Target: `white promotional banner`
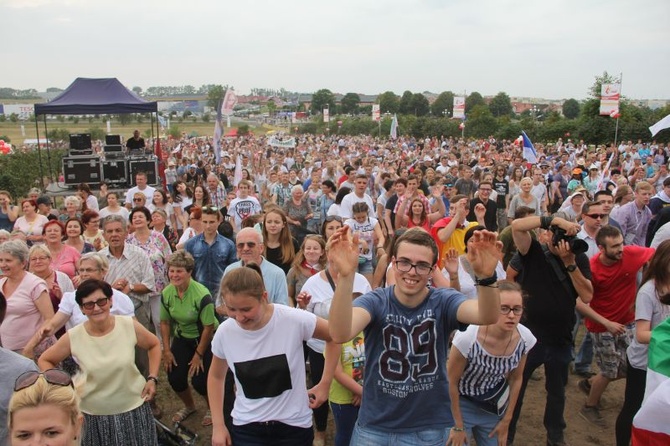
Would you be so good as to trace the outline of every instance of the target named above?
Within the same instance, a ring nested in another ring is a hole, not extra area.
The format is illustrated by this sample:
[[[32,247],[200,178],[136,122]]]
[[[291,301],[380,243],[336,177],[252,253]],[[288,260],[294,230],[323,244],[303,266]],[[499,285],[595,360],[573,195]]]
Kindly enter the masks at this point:
[[[380,111],[380,104],[373,104],[372,107],[372,120],[375,122],[379,122],[381,118]]]
[[[325,108],[324,110],[323,108],[323,122],[328,123],[329,121],[329,109]]]
[[[619,109],[619,101],[620,97],[621,85],[619,84],[601,84],[601,97],[599,115],[610,115]]]
[[[457,96],[455,98],[454,96],[453,109],[453,118],[463,119],[465,116],[465,97]]]
[[[221,106],[221,111],[222,115],[228,116],[228,117],[232,115],[234,106],[237,104],[237,96],[232,88],[228,88]],[[230,126],[230,124],[227,125]]]
[[[275,136],[273,136],[268,139],[268,145],[272,146],[273,147],[290,148],[294,148],[296,145],[295,138],[291,138],[287,140],[281,140]]]

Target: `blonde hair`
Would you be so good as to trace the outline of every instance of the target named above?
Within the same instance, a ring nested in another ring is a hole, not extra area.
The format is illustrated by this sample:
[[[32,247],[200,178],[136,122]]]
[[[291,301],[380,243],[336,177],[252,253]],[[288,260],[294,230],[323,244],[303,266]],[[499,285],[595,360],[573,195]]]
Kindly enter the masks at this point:
[[[29,250],[28,258],[32,257],[34,253],[36,253],[40,252],[44,254],[50,259],[52,258],[51,252],[50,251],[48,247],[44,244],[37,244],[32,246]]]
[[[312,234],[308,234],[304,239],[300,249],[293,260],[292,267],[297,268],[301,267],[303,262],[305,261],[304,251],[307,241],[315,241],[321,246],[322,250],[322,254],[319,259],[319,264],[324,270],[327,262],[326,248],[326,244],[323,237],[320,235]]]
[[[38,407],[42,405],[50,405],[55,406],[67,413],[72,424],[76,426],[82,415],[79,408],[80,398],[74,387],[57,385],[48,383],[43,376],[39,376],[34,384],[30,386],[15,392],[10,400],[7,413],[8,425],[11,431],[14,413],[22,409]]]

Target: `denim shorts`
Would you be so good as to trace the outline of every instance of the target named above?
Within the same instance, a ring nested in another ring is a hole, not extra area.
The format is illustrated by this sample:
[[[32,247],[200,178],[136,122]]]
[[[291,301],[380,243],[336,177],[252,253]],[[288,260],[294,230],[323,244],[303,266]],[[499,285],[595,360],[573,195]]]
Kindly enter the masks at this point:
[[[362,446],[444,446],[448,438],[448,432],[447,428],[435,429],[427,429],[411,432],[388,432],[372,428],[370,426],[362,427],[357,422],[351,440],[351,445]]]
[[[361,263],[358,264],[358,273],[361,274],[369,274],[373,273],[373,263],[371,259],[366,259],[365,262]]]

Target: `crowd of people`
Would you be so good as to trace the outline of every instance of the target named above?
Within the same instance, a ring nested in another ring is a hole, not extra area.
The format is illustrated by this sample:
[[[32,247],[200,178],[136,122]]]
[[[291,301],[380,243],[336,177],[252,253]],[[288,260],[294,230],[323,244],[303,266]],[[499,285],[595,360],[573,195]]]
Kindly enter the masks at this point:
[[[652,330],[670,315],[670,173],[668,169],[670,146],[642,141],[595,147],[569,140],[538,146],[531,158],[516,141],[479,140],[305,136],[277,148],[261,136],[222,140],[219,154],[210,138],[166,142],[165,187],[148,184],[147,174],[137,173],[134,186],[122,192],[102,184],[98,193],[84,183],[62,201],[33,189],[17,205],[8,191],[0,191],[0,288],[3,320],[0,330],[0,444],[20,445],[49,434],[43,416],[18,416],[40,405],[26,402],[26,391],[41,394],[45,404],[62,408],[52,413],[63,445],[157,445],[153,418],[164,417],[155,392],[173,392],[183,407],[165,417],[180,423],[199,412],[191,388],[203,399],[208,410],[196,416],[203,427],[212,427],[212,445],[325,445],[329,411],[334,415],[335,445],[448,444],[508,445],[536,442],[515,435],[528,383],[537,368],[544,366],[546,445],[566,445],[565,388],[572,373],[586,399],[578,414],[594,426],[605,427],[600,401],[610,382],[626,378],[626,390],[611,442],[629,445],[633,418],[643,403],[647,349]],[[8,432],[4,432],[7,403],[13,393]],[[162,366],[170,388],[158,384]]]

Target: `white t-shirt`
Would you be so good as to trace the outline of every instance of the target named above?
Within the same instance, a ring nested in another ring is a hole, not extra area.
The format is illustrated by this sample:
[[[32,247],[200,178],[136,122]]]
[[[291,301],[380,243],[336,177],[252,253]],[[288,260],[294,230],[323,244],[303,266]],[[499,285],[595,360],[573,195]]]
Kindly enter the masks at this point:
[[[355,219],[351,218],[345,221],[344,224],[350,227],[352,233],[357,233],[359,236],[359,240],[363,240],[367,243],[368,253],[359,252],[359,256],[363,257],[369,260],[372,260],[372,254],[375,250],[374,239],[374,229],[378,222],[377,218],[369,217],[364,223],[358,223]]]
[[[295,427],[308,428],[312,427],[312,412],[309,408],[303,347],[302,343],[312,337],[316,326],[316,316],[311,313],[282,305],[273,305],[273,313],[267,324],[259,330],[246,330],[240,327],[234,319],[230,318],[223,322],[215,333],[212,343],[212,352],[217,357],[226,360],[235,377],[237,391],[232,416],[234,425],[242,425],[255,422],[278,421]]]
[[[119,215],[123,217],[126,222],[129,218],[129,211],[124,207],[119,207],[119,209],[115,211],[111,211],[108,206],[99,211],[100,218],[103,219],[110,215]]]
[[[75,291],[64,293],[59,305],[58,311],[70,317],[66,324],[66,329],[68,330],[86,321],[87,317],[82,312],[75,299]],[[125,294],[113,288],[112,303],[110,313],[114,315],[127,316],[134,316],[134,305],[130,298]]]
[[[260,213],[262,209],[260,204],[256,198],[252,196],[249,196],[245,198],[236,198],[231,201],[228,207],[228,215],[234,219],[235,224],[235,228],[239,229],[243,220],[252,215]]]
[[[319,273],[312,276],[306,281],[301,290],[311,295],[311,299],[306,308],[306,310],[324,319],[328,319],[334,292],[327,279],[323,279]],[[364,294],[372,290],[368,281],[363,275],[356,272],[353,287],[353,293]],[[307,345],[316,352],[323,353],[326,343],[322,340],[312,338],[307,341]]]
[[[353,191],[345,196],[342,200],[340,208],[340,216],[344,219],[349,218],[353,218],[353,213],[352,208],[354,204],[359,202],[363,202],[367,203],[368,207],[368,216],[372,218],[376,217],[375,207],[372,198],[368,194],[364,194],[363,198],[358,197]]]
[[[86,204],[88,209],[90,210],[99,211],[99,206],[98,201],[95,195],[89,195],[86,200]]]
[[[124,203],[130,203],[132,206],[134,194],[140,192],[146,197],[146,202],[151,203],[155,189],[154,187],[147,185],[144,190],[140,190],[138,186],[135,186],[129,189],[126,194]]]

